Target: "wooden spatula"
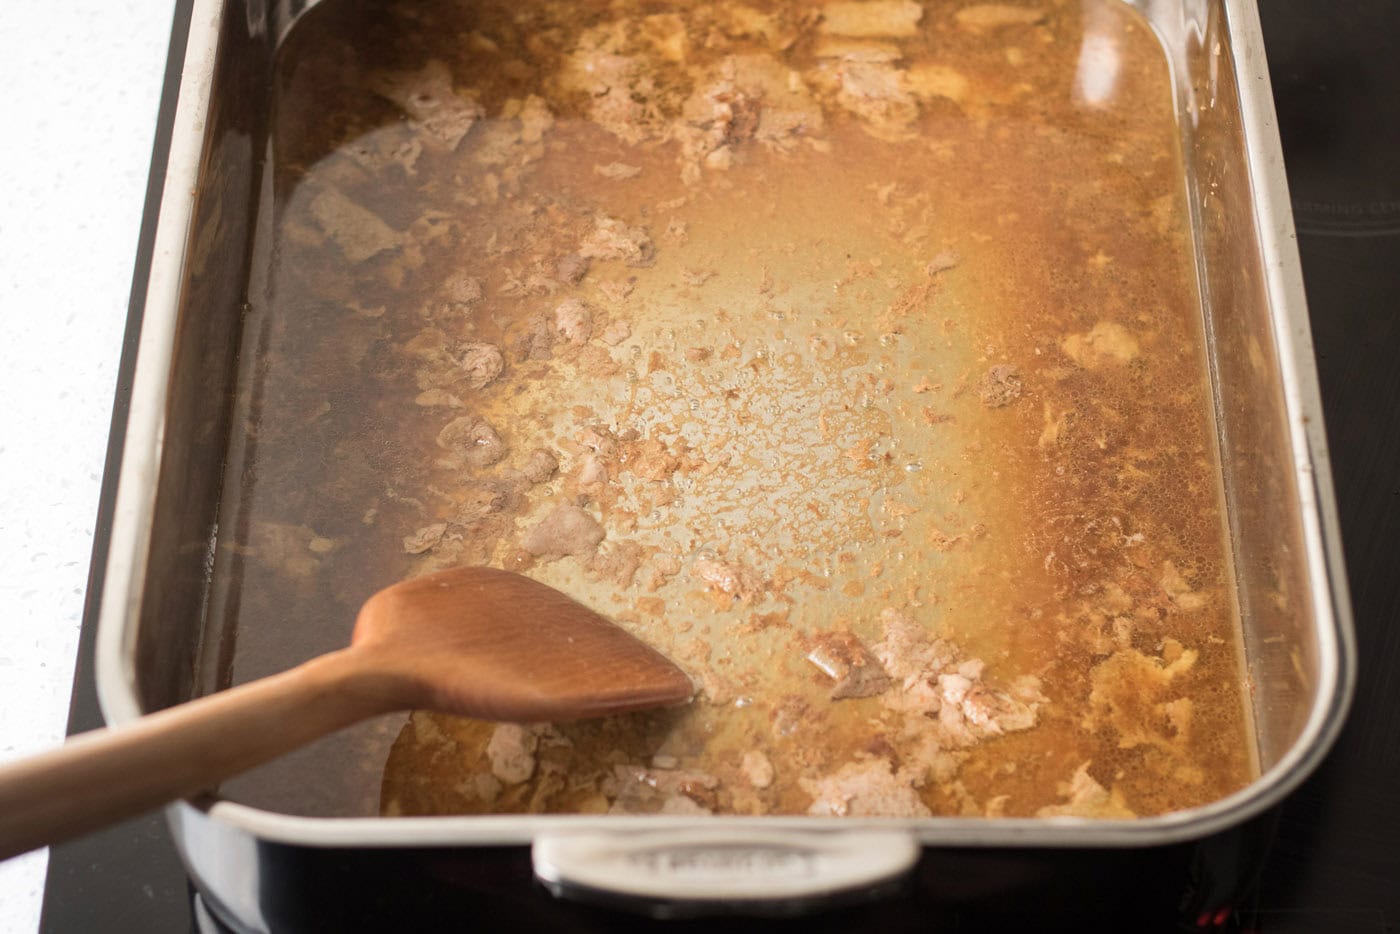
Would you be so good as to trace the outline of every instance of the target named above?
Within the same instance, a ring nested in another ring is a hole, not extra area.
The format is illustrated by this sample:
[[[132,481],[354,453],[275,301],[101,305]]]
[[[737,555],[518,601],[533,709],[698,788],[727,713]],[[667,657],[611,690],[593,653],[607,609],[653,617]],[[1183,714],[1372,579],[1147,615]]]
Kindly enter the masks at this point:
[[[0,768],[0,859],[76,836],[180,798],[210,789],[220,781],[341,728],[370,717],[399,710],[425,709],[486,719],[528,722],[573,720],[684,702],[695,690],[687,676],[670,661],[617,626],[553,589],[513,573],[483,568],[457,568],[398,584],[373,595],[359,612],[350,647],[313,659],[292,670],[149,715],[131,725],[84,734],[53,751]]]

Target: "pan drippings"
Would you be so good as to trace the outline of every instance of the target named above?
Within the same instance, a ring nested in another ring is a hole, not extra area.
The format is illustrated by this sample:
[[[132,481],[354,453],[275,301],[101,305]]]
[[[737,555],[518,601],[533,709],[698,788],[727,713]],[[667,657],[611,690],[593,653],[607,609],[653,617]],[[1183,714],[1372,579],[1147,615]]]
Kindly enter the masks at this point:
[[[516,569],[570,593],[666,653],[693,675],[700,694],[689,708],[580,724],[487,724],[416,712],[393,740],[384,723],[225,789],[233,798],[304,812],[404,814],[554,812],[1134,817],[1216,801],[1253,776],[1206,366],[1167,66],[1147,26],[1118,1],[971,4],[876,0],[825,3],[434,3],[326,3],[308,16],[281,53],[271,157],[270,222],[248,316],[231,497],[222,524],[213,611],[237,637],[233,677],[250,679],[344,638],[360,598],[394,580],[466,562]]]

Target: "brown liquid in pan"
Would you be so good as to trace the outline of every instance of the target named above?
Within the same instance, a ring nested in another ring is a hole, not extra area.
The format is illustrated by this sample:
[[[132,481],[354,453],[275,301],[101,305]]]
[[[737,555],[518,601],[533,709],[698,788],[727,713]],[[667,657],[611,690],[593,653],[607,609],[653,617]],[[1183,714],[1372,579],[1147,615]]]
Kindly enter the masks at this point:
[[[1202,334],[1167,66],[1147,25],[1117,0],[975,4],[874,0],[862,3],[329,3],[312,13],[280,54],[272,147],[272,213],[250,299],[240,404],[211,613],[230,639],[234,680],[252,678],[343,642],[359,600],[397,579],[464,562],[514,568],[573,594],[676,659],[701,688],[690,708],[582,724],[498,726],[421,713],[354,731],[224,789],[234,799],[304,813],[622,812],[1145,816],[1219,799],[1253,776]]]

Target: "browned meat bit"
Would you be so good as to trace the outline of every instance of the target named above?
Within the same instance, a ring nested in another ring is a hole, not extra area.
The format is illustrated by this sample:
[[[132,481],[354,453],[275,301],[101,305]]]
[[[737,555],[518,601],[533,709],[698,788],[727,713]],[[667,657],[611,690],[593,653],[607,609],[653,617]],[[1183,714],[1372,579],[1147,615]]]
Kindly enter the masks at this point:
[[[661,587],[682,570],[683,564],[677,556],[670,554],[663,553],[656,555],[649,565],[649,572],[645,582],[648,589],[654,592]]]
[[[631,329],[629,323],[623,320],[615,320],[608,323],[599,337],[601,341],[609,346],[616,346],[620,344],[631,336]]]
[[[470,308],[482,299],[484,293],[482,282],[479,278],[460,274],[451,277],[445,281],[440,291],[441,298],[446,302]]]
[[[945,250],[935,255],[925,266],[925,272],[929,277],[933,277],[958,265],[959,259],[956,253]]]
[[[562,89],[583,92],[589,100],[589,115],[594,122],[628,142],[639,143],[663,133],[666,122],[653,98],[659,96],[648,60],[640,56],[616,54],[621,44],[621,23],[598,26],[581,32],[577,44],[563,64],[559,77]]]
[[[1117,819],[1132,818],[1138,816],[1128,807],[1119,791],[1115,787],[1110,793],[1087,772],[1091,762],[1085,762],[1075,772],[1069,782],[1058,783],[1057,790],[1060,795],[1068,799],[1064,804],[1042,807],[1036,813],[1036,817],[1062,817],[1066,816],[1101,819]]]
[[[460,353],[459,364],[464,373],[469,386],[473,389],[481,389],[499,377],[504,368],[504,359],[499,348],[492,344],[479,342],[470,342],[463,346]]]
[[[600,176],[613,180],[627,180],[635,177],[641,173],[642,169],[638,166],[614,161],[604,165],[594,165],[594,171]]]
[[[1016,400],[1022,393],[1022,381],[1016,368],[1009,365],[996,365],[989,370],[979,384],[979,396],[984,405],[995,408],[1007,406]]]
[[[862,127],[878,138],[896,140],[905,138],[918,115],[918,102],[903,81],[904,71],[891,64],[878,62],[842,62],[835,71],[837,82],[836,100],[844,108],[862,118]]]
[[[645,228],[627,226],[623,221],[603,215],[597,215],[594,229],[582,242],[578,254],[585,259],[620,260],[633,267],[647,267],[655,263],[656,249]]]
[[[447,528],[446,523],[436,523],[420,529],[403,539],[403,548],[406,553],[412,555],[421,554],[430,550],[442,540]]]
[[[1108,727],[1117,732],[1119,748],[1129,749],[1148,744],[1168,753],[1181,753],[1189,740],[1192,709],[1191,698],[1179,695],[1184,689],[1174,683],[1193,667],[1198,657],[1196,650],[1185,650],[1174,640],[1169,640],[1161,658],[1154,658],[1134,649],[1120,650],[1090,670],[1090,711],[1085,724],[1087,729],[1096,730]]]
[[[535,753],[538,746],[538,736],[530,728],[516,724],[502,723],[497,725],[486,747],[486,752],[490,761],[492,774],[504,784],[518,784],[527,780],[534,774],[536,765]]]
[[[812,639],[812,647],[806,658],[835,681],[830,695],[833,700],[873,696],[882,693],[890,687],[890,679],[882,666],[860,639],[852,633],[843,631],[820,633]]]
[[[383,252],[395,250],[403,245],[404,236],[391,227],[376,214],[335,189],[326,189],[317,194],[310,202],[309,209],[313,220],[319,229],[339,247],[346,259],[352,263],[364,262]]]
[[[610,479],[605,460],[595,452],[588,452],[580,456],[576,480],[580,489],[586,491],[595,491],[607,484]]]
[[[1194,589],[1172,562],[1168,560],[1162,563],[1162,572],[1159,582],[1173,604],[1180,610],[1199,610],[1211,600],[1208,594]]]
[[[942,640],[931,639],[925,627],[908,615],[893,608],[887,608],[881,612],[884,639],[874,646],[874,654],[891,677],[906,683],[906,687],[932,669],[941,667],[951,662],[953,654]]]
[[[535,449],[529,456],[521,473],[527,481],[533,484],[543,483],[551,478],[558,468],[558,459],[550,452],[543,449]]]
[[[692,567],[693,573],[706,584],[712,594],[722,596],[725,605],[736,599],[745,604],[753,602],[764,594],[768,584],[756,570],[741,563],[702,558],[696,560]]]
[[[463,524],[469,524],[498,513],[513,504],[514,494],[508,482],[502,481],[490,481],[467,489],[462,496],[453,517],[454,521]]]
[[[642,439],[624,443],[621,449],[620,456],[621,467],[633,474],[654,481],[666,481],[679,469],[681,462],[680,457],[669,450],[664,442],[657,439]]]
[[[1122,365],[1130,362],[1140,354],[1139,342],[1126,328],[1115,322],[1100,322],[1085,333],[1071,334],[1061,342],[1061,348],[1075,363],[1087,368],[1094,369],[1109,365]]]
[[[468,465],[479,468],[490,466],[497,463],[505,457],[507,448],[491,425],[478,416],[468,415],[455,419],[442,429],[437,438],[438,445],[452,452]]]
[[[1027,729],[1035,725],[1038,707],[1047,700],[1039,693],[1039,680],[1031,676],[1019,680],[1010,693],[994,691],[979,682],[983,662],[974,659],[959,665],[956,671],[938,675],[938,688],[941,695],[941,705],[938,712],[940,722],[956,745],[970,745],[984,738]]]
[[[707,773],[692,770],[666,769],[645,769],[637,766],[619,765],[614,768],[613,782],[616,786],[615,798],[609,810],[610,814],[711,814],[716,806],[715,792],[719,784],[718,779]]]
[[[912,0],[861,0],[854,2],[843,1],[826,3],[822,10],[821,33],[851,37],[885,37],[898,38],[917,35],[917,26],[923,15],[923,5]]]
[[[807,813],[816,816],[842,816],[921,817],[930,816],[931,812],[921,799],[915,787],[922,781],[916,772],[906,769],[895,772],[888,760],[881,758],[846,763],[834,773],[817,779],[801,778],[798,785],[814,799]]]
[[[455,148],[477,120],[484,116],[484,110],[476,100],[459,96],[455,90],[450,67],[439,60],[430,60],[418,72],[378,72],[370,76],[369,86],[372,90],[400,107],[416,125],[449,148]]]
[[[530,317],[525,323],[524,331],[515,341],[513,345],[519,357],[526,360],[548,360],[552,355],[556,335],[552,320],[546,314],[537,314]]]
[[[554,329],[571,345],[580,346],[586,343],[592,334],[592,313],[582,301],[576,298],[569,298],[556,307],[554,314]]]
[[[955,13],[954,18],[959,26],[975,31],[1017,25],[1028,25],[1037,23],[1045,19],[1046,13],[1043,9],[1002,3],[984,3],[965,7]]]
[[[632,586],[637,571],[641,564],[643,553],[642,547],[633,541],[625,540],[614,543],[606,552],[600,551],[595,557],[593,563],[593,571],[601,579],[609,580],[620,588],[628,588]]]
[[[741,772],[753,787],[761,789],[770,787],[775,777],[774,767],[768,757],[761,750],[750,750],[744,754],[741,764]]]
[[[617,437],[606,427],[599,425],[593,425],[584,429],[578,437],[578,441],[589,450],[606,459],[610,459],[616,456],[619,449]]]
[[[913,620],[890,607],[883,612],[884,640],[874,647],[874,653],[899,684],[882,699],[889,709],[906,714],[937,718],[940,744],[954,748],[967,747],[991,736],[1028,729],[1036,724],[1039,707],[1047,701],[1040,691],[1040,681],[1031,675],[1017,679],[1007,691],[992,690],[981,682],[984,665],[979,659],[957,660],[957,648],[942,640],[930,640],[926,632]]]
[[[321,566],[321,555],[326,552],[312,547],[312,543],[324,539],[308,526],[268,521],[255,521],[252,526],[247,545],[249,554],[269,569],[294,577],[305,578],[317,573]]]
[[[592,516],[580,507],[572,505],[564,505],[558,507],[539,523],[528,531],[522,540],[522,547],[532,555],[552,559],[567,555],[586,556],[591,555],[605,536],[603,528]]]
[[[555,273],[560,281],[569,285],[576,285],[585,277],[590,266],[590,259],[575,253],[570,253],[560,258],[555,265]]]

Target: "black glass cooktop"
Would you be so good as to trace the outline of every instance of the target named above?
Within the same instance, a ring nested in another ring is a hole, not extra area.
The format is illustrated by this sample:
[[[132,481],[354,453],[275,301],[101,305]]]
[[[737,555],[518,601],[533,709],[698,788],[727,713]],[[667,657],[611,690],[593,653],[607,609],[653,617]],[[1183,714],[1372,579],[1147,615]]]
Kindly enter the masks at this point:
[[[1400,927],[1400,676],[1400,472],[1400,5],[1390,0],[1259,0],[1284,146],[1320,374],[1360,649],[1360,678],[1352,716],[1333,753],[1315,775],[1284,805],[1256,894],[1227,918],[1200,918],[1201,929],[1301,934],[1380,934]],[[162,818],[154,815],[52,850],[41,930],[55,934],[184,932],[215,929],[194,903]],[[101,725],[92,680],[93,613],[90,605],[83,630],[69,727],[74,733]],[[169,70],[156,151],[165,151],[178,72]],[[182,1],[176,16],[171,62],[181,60],[190,4]],[[928,919],[878,911],[877,925],[927,930]],[[139,308],[152,231],[144,230],[132,306]],[[122,434],[129,369],[124,369],[114,419],[114,436]],[[109,517],[110,490],[106,490],[98,525],[99,558]],[[974,919],[954,919],[948,930],[989,930]],[[1140,930],[1158,930],[1165,919],[1143,917]],[[842,912],[852,927],[864,925],[859,909]],[[528,871],[514,864],[501,869],[507,877]],[[158,181],[165,171],[159,156],[151,176]]]

